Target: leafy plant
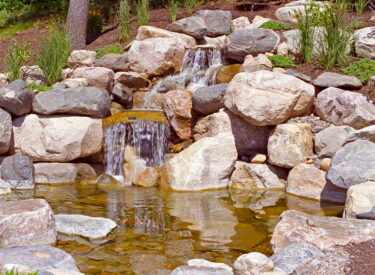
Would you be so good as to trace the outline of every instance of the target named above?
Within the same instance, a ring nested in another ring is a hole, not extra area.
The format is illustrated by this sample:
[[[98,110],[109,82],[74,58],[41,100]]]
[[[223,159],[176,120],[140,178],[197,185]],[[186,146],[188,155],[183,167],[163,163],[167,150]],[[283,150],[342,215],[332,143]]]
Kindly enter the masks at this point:
[[[148,25],[149,23],[149,0],[138,0],[136,6],[136,11],[138,24],[141,26],[144,25]]]
[[[171,19],[172,22],[176,21],[178,12],[179,12],[179,2],[176,0],[169,0],[168,3],[168,9],[169,15]]]
[[[319,61],[320,65],[327,69],[331,68],[335,66],[344,64],[347,60],[347,53],[350,42],[352,31],[349,24],[348,26],[344,21],[347,10],[347,6],[343,3],[338,4],[332,3],[326,6],[325,10],[322,13],[323,17],[323,26],[324,30],[320,42],[321,46],[321,50],[319,54]]]
[[[58,23],[51,27],[50,34],[47,38],[43,38],[41,41],[41,48],[39,52],[36,57],[37,63],[44,73],[48,84],[51,85],[57,82],[60,78],[61,72],[66,65],[69,56],[71,51],[71,40],[65,27]]]
[[[122,0],[120,1],[118,17],[119,17],[119,37],[120,41],[125,41],[129,40],[130,36],[130,5],[128,0]]]
[[[366,59],[362,59],[358,61],[350,64],[350,65],[345,68],[341,69],[342,72],[348,75],[354,76],[360,79],[363,84],[367,83],[370,79],[371,77],[375,75],[375,60]]]
[[[354,29],[358,29],[363,28],[365,24],[364,23],[362,20],[356,19],[352,21],[350,25],[351,28]]]
[[[16,270],[11,269],[13,270],[2,272],[1,271],[0,275],[38,275],[39,273],[38,271],[30,273],[21,273]]]
[[[366,7],[371,1],[372,0],[355,0],[355,8],[358,15],[360,15],[364,12],[363,11]]]
[[[30,58],[30,54],[29,45],[28,43],[21,43],[16,40],[13,40],[10,45],[5,56],[4,61],[9,73],[8,77],[10,81],[13,81],[20,78],[21,73],[20,70],[26,61]]]
[[[102,31],[104,27],[104,24],[103,19],[100,15],[91,13],[88,15],[87,28],[87,33],[90,34],[100,34]]]
[[[268,56],[268,58],[272,63],[274,67],[282,67],[280,68],[287,67],[295,67],[296,65],[292,59],[286,56],[280,55],[274,55],[272,56]]]
[[[271,20],[271,21],[266,22],[261,25],[260,28],[275,30],[290,30],[292,29],[290,25],[280,22]]]
[[[95,50],[97,54],[96,58],[99,58],[109,53],[122,54],[123,52],[123,50],[120,43],[114,43],[116,44],[109,45],[99,48],[95,49]]]
[[[27,87],[31,90],[45,91],[52,90],[52,87],[43,85],[41,85],[34,83],[31,83],[27,84]]]
[[[198,1],[196,0],[184,0],[183,3],[184,7],[189,15],[191,15],[193,13],[194,9],[198,4]]]

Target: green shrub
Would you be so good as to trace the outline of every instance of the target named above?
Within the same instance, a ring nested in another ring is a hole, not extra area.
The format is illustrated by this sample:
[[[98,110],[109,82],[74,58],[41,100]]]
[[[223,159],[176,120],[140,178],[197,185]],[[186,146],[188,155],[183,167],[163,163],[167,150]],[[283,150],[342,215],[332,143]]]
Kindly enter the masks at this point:
[[[136,6],[136,11],[138,24],[141,26],[144,25],[148,25],[149,23],[149,0],[138,0]]]
[[[43,38],[42,40],[40,52],[36,56],[37,63],[44,73],[48,84],[51,85],[55,83],[59,80],[61,76],[61,72],[66,65],[69,56],[71,51],[71,41],[65,26],[59,24],[52,26],[50,35],[47,38]]]
[[[293,29],[287,24],[280,22],[271,20],[271,21],[266,22],[261,25],[260,28],[275,30],[289,30]]]
[[[360,79],[362,83],[366,83],[370,80],[371,76],[375,76],[375,60],[366,59],[362,59],[358,61],[350,64],[350,65],[345,68],[341,69],[342,72],[348,75],[354,76]]]
[[[27,87],[31,90],[45,91],[52,90],[52,87],[43,85],[41,85],[34,83],[31,83],[27,84]]]
[[[119,15],[118,13],[119,21],[119,40],[121,41],[125,41],[129,40],[130,36],[130,18],[131,20],[130,11],[130,5],[128,0],[122,0],[120,1],[119,10]]]
[[[9,73],[8,77],[10,81],[13,81],[20,78],[20,70],[21,68],[24,64],[30,57],[30,55],[29,44],[27,43],[22,44],[16,40],[13,40],[8,48],[7,52],[4,59],[4,62],[6,66]]]
[[[352,21],[350,25],[351,28],[354,29],[358,29],[363,28],[365,24],[362,20],[356,19]]]
[[[198,5],[198,1],[196,0],[183,0],[183,3],[184,7],[189,15],[191,15],[193,12],[195,7]]]
[[[176,21],[179,10],[179,2],[176,0],[169,0],[168,3],[168,9],[169,15],[171,19],[172,22]]]
[[[96,58],[99,58],[109,53],[122,54],[123,52],[123,51],[122,47],[120,43],[114,43],[116,44],[109,45],[99,48],[95,49],[95,50],[97,54]]]
[[[102,31],[104,27],[104,24],[103,19],[100,15],[94,14],[90,14],[88,15],[87,28],[87,34],[100,34]]]
[[[296,65],[292,59],[286,56],[280,55],[274,55],[272,56],[268,56],[268,58],[272,63],[274,67],[282,67],[280,68],[287,67],[295,67]]]

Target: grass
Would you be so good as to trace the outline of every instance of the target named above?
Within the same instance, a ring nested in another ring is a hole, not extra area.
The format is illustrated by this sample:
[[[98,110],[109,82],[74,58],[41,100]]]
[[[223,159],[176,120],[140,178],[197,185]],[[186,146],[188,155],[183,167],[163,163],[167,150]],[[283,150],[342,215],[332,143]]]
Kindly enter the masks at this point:
[[[95,49],[95,50],[97,54],[96,58],[100,58],[109,53],[122,54],[123,52],[123,51],[122,47],[120,43],[114,43],[116,44],[109,45],[99,48]]]
[[[362,20],[356,19],[355,19],[351,22],[350,27],[353,29],[359,29],[364,27],[365,25],[365,24]]]
[[[176,21],[178,13],[179,13],[179,2],[176,0],[169,0],[168,3],[168,11],[170,18],[172,22]]]
[[[131,17],[130,12],[130,5],[128,0],[121,0],[120,2],[118,15],[119,23],[119,40],[122,41],[126,41],[130,39],[130,21]]]
[[[183,3],[184,7],[189,15],[191,15],[193,12],[195,8],[198,4],[198,1],[196,0],[183,0]]]
[[[137,4],[136,5],[136,11],[138,24],[141,26],[144,25],[148,25],[149,23],[149,0],[138,0]]]
[[[274,67],[282,67],[280,68],[289,67],[296,67],[296,65],[292,59],[286,56],[280,55],[274,55],[272,56],[268,56],[268,58],[272,63]]]
[[[48,86],[41,85],[34,83],[31,83],[27,84],[27,87],[31,90],[45,91],[52,90],[52,87]]]
[[[371,1],[372,0],[355,0],[355,8],[358,15],[360,15],[364,12],[363,11],[366,7]]]
[[[38,271],[30,273],[22,273],[15,270],[10,270],[12,271],[5,271],[0,273],[0,275],[38,275],[39,273]]]
[[[281,22],[271,20],[271,21],[266,22],[261,25],[260,28],[275,30],[290,30],[293,28],[289,25]]]
[[[67,65],[67,61],[71,51],[71,41],[69,36],[64,25],[58,24],[52,26],[50,36],[41,40],[41,48],[39,52],[36,57],[37,63],[44,73],[46,77],[47,84],[51,85],[55,83],[60,79],[63,68]]]
[[[100,15],[94,14],[90,14],[88,15],[87,26],[87,34],[99,34],[103,31],[104,27],[104,24],[103,19]]]
[[[348,66],[345,68],[341,69],[342,72],[348,75],[354,76],[360,79],[363,84],[365,84],[369,81],[371,77],[375,75],[375,60],[366,59],[362,59],[360,60],[352,63]]]
[[[27,22],[21,22],[10,25],[0,28],[0,39],[6,38],[6,37],[14,35],[20,32],[28,29],[37,27],[40,23],[39,21],[34,22],[30,21],[25,21]]]
[[[10,81],[13,81],[20,78],[21,74],[20,70],[21,68],[30,57],[31,52],[30,52],[28,43],[21,43],[16,40],[13,40],[10,45],[5,56],[4,61],[5,64],[9,73],[8,77]]]

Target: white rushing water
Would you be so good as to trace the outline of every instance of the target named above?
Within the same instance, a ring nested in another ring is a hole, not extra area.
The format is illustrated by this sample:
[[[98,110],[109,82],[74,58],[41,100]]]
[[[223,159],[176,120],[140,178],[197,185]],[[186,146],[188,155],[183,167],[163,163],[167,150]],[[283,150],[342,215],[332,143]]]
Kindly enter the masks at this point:
[[[185,88],[194,93],[199,88],[205,87],[216,84],[216,75],[219,68],[223,65],[222,60],[222,55],[220,49],[210,48],[200,48],[198,49],[190,49],[186,51],[182,67],[180,73],[166,77],[160,80],[152,87],[150,92],[147,94],[143,108],[147,109],[156,93],[165,92],[172,89],[181,88]]]
[[[105,146],[106,168],[106,174],[110,175],[125,184],[125,177],[123,168],[125,159],[125,149],[127,145],[132,146],[139,158],[140,166],[145,167],[154,167],[164,165],[163,157],[167,150],[170,136],[170,129],[168,125],[152,121],[144,120],[140,120],[127,124],[118,123],[107,128],[105,132]]]

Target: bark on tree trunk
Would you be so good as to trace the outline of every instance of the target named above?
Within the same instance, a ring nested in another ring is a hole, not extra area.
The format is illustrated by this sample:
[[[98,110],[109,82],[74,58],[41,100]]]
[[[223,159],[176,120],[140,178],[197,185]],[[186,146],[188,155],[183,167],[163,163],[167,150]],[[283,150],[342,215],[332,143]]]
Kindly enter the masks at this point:
[[[87,22],[89,7],[89,0],[70,0],[67,19],[67,24],[69,32],[71,36],[73,49],[79,49],[83,48],[86,44],[86,34]]]

